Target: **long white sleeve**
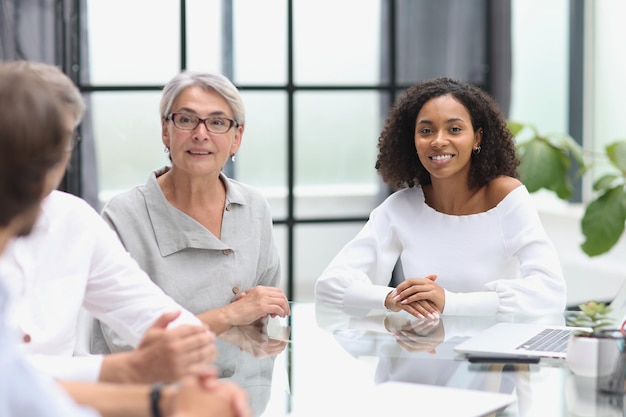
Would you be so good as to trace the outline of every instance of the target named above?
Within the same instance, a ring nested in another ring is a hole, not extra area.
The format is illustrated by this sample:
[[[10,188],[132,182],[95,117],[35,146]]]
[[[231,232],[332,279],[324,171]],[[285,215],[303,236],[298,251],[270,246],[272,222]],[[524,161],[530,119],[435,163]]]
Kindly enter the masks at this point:
[[[137,346],[146,331],[164,312],[181,310],[182,314],[169,326],[175,326],[186,323],[201,325],[200,320],[169,297],[143,272],[127,252],[115,234],[93,208],[77,197],[55,190],[42,203],[42,213],[32,233],[28,236],[16,239],[7,248],[0,261],[0,270],[6,278],[11,299],[8,311],[10,325],[23,335],[27,335],[28,342],[20,343],[19,349],[27,355],[39,355],[33,362],[41,370],[57,377],[94,380],[96,362],[101,362],[97,357],[72,359],[78,339],[77,326],[81,310],[86,309],[91,315],[109,323],[131,346]]]
[[[316,283],[315,290],[316,301],[363,308],[384,308],[384,301],[387,294],[393,289],[389,287],[392,272],[400,252],[400,246],[391,234],[378,230],[386,221],[377,221],[377,212],[373,212],[370,220],[350,243],[344,246],[323,273]]]
[[[200,320],[169,297],[155,284],[151,281],[146,273],[142,271],[135,260],[131,258],[116,235],[97,213],[97,220],[93,220],[93,234],[98,237],[93,241],[90,275],[87,285],[84,302],[84,306],[94,317],[107,324],[132,346],[136,347],[146,331],[163,312],[170,311],[182,311],[181,315],[169,326],[176,326],[184,323],[201,325]]]
[[[84,381],[97,382],[99,377],[103,358],[101,355],[80,356],[40,355],[42,354],[31,354],[26,357],[34,367],[41,372],[47,375],[53,376],[57,379],[70,380],[79,380]]]

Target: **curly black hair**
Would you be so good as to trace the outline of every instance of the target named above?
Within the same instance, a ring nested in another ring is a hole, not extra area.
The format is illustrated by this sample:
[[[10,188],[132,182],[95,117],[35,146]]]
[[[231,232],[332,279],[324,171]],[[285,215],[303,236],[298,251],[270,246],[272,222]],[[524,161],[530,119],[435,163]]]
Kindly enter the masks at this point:
[[[379,151],[375,167],[386,183],[397,189],[432,183],[430,175],[418,158],[414,141],[416,118],[423,105],[429,100],[440,96],[449,95],[464,105],[470,116],[474,131],[483,130],[480,153],[472,156],[468,187],[472,188],[486,185],[496,177],[503,175],[519,178],[517,170],[519,164],[513,136],[506,124],[506,120],[499,107],[489,95],[477,87],[464,82],[444,77],[440,77],[413,85],[398,99],[390,111],[378,142]]]

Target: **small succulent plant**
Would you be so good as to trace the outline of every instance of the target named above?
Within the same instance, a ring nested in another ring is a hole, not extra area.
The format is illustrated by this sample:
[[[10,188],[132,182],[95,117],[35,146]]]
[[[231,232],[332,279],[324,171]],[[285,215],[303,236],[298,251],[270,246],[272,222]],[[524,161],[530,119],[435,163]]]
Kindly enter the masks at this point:
[[[588,301],[590,302],[579,304],[580,310],[568,317],[567,321],[569,326],[584,327],[591,328],[591,332],[578,333],[579,335],[598,336],[602,330],[609,328],[613,323],[609,316],[612,310],[612,309],[608,304],[594,301]]]

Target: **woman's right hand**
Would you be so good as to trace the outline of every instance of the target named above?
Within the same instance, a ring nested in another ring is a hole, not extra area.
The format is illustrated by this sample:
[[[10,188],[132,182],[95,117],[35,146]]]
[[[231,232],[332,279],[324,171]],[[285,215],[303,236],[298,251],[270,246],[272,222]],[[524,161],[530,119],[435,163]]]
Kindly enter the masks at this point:
[[[415,317],[422,319],[435,320],[439,318],[440,314],[436,306],[429,301],[423,300],[407,304],[402,304],[394,300],[396,293],[395,289],[387,295],[385,302],[385,307],[391,311],[396,312],[403,310]]]
[[[401,309],[406,311],[412,315],[419,318],[437,319],[443,311],[445,304],[445,292],[442,287],[435,283],[437,275],[433,274],[422,278],[415,278],[407,279],[398,285],[396,289],[388,296],[397,310]]]

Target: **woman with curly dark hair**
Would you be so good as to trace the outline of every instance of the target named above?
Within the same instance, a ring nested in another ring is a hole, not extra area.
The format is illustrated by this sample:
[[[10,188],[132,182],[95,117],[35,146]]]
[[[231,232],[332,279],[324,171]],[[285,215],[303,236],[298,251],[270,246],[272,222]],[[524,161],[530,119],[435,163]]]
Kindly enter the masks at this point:
[[[504,117],[493,98],[475,86],[448,78],[439,78],[415,84],[402,95],[391,110],[379,139],[376,167],[385,182],[397,190],[372,212],[369,220],[359,234],[341,250],[317,281],[315,291],[316,301],[366,308],[386,308],[393,311],[404,310],[417,317],[436,319],[441,315],[491,315],[499,313],[545,314],[562,312],[565,307],[565,282],[555,249],[545,232],[528,191],[518,179],[515,143]],[[405,280],[394,289],[389,286],[393,270],[399,259]]]

